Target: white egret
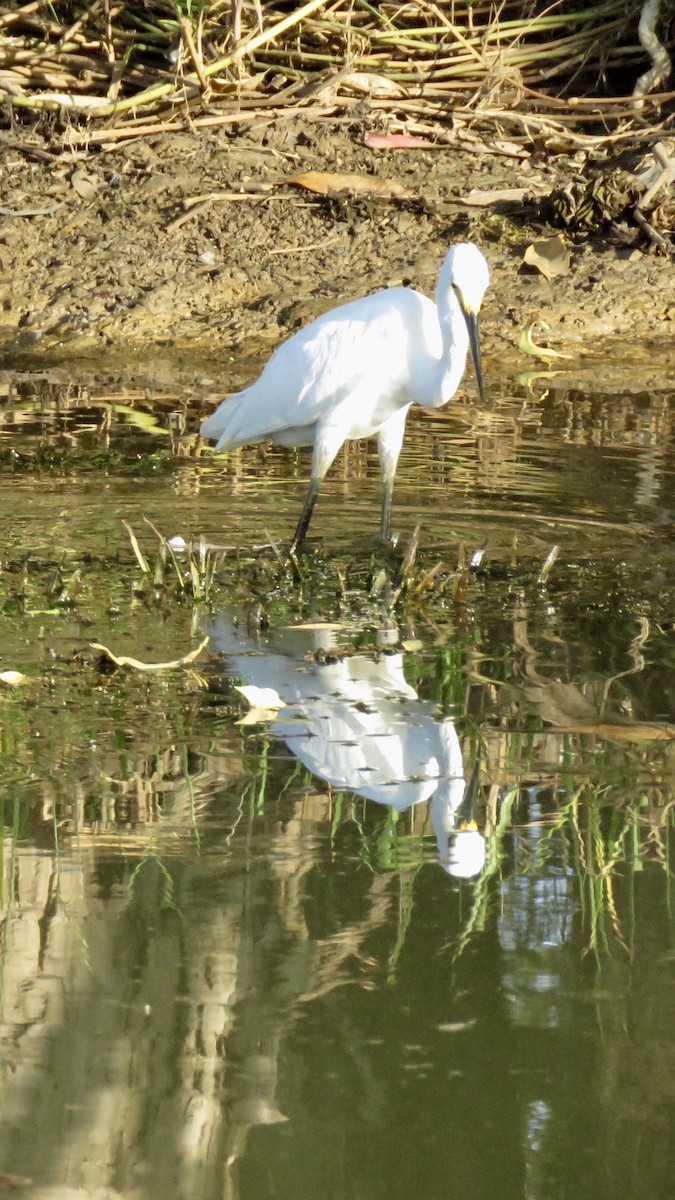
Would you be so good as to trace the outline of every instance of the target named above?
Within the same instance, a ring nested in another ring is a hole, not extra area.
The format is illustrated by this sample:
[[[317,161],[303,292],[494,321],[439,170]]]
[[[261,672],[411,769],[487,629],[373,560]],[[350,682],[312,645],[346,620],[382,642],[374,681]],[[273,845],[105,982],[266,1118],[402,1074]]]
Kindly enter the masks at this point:
[[[478,248],[469,242],[452,246],[442,263],[434,302],[414,289],[393,286],[326,312],[278,347],[253,385],[224,400],[201,427],[202,436],[217,440],[215,451],[228,450],[269,439],[280,446],[314,446],[310,485],[290,549],[293,554],[304,539],[322,481],[345,440],[377,436],[383,487],[380,537],[389,539],[393,485],[408,410],[412,402],[431,409],[447,404],[457,390],[465,368],[467,351],[471,348],[480,398],[484,400],[477,315],[490,278],[487,262]]]

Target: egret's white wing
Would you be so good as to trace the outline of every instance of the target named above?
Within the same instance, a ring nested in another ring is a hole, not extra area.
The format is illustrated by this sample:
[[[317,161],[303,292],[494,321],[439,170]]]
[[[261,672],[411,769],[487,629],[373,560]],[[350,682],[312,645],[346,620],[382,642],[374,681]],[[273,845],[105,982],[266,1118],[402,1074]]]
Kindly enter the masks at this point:
[[[294,444],[312,440],[309,430],[331,417],[348,397],[359,393],[359,423],[364,433],[375,432],[391,413],[393,400],[396,408],[414,398],[406,395],[411,380],[415,379],[417,355],[440,357],[442,342],[434,303],[419,293],[405,288],[391,288],[334,309],[314,321],[276,349],[256,383],[223,403],[202,426],[203,437],[219,438],[217,449],[232,448],[291,430],[306,431],[307,437],[298,436]]]

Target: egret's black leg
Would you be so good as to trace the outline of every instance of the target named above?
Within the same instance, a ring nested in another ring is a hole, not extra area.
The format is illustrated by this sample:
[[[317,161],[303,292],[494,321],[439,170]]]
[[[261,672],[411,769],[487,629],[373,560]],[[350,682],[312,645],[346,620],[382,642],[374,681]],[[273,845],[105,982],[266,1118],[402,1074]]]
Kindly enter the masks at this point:
[[[339,423],[320,425],[316,428],[312,461],[312,470],[309,488],[290,548],[290,554],[294,557],[305,538],[317,497],[323,480],[345,439],[345,432]]]
[[[390,541],[392,503],[394,479],[393,476],[390,478],[385,478],[383,482],[383,490],[380,531],[380,539],[386,542]]]
[[[304,540],[311,518],[314,507],[321,485],[321,479],[312,477],[301,513],[290,548],[290,553],[293,557]]]

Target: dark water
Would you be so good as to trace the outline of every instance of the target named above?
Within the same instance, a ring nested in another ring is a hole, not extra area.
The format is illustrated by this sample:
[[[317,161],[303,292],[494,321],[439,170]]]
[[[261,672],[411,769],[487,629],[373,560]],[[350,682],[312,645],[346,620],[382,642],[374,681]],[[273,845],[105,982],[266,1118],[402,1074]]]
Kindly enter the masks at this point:
[[[213,463],[194,442],[201,392],[4,372],[5,419],[0,431],[2,671],[23,674],[0,683],[0,766],[3,821],[0,1066],[0,1192],[43,1197],[389,1197],[666,1198],[674,1192],[675,1130],[675,582],[673,397],[665,388],[636,389],[627,363],[625,394],[509,383],[486,416],[463,409],[413,421],[401,461],[394,520],[404,546],[420,522],[420,559],[407,589],[390,608],[377,573],[397,571],[369,545],[377,525],[378,477],[373,448],[352,445],[319,500],[312,530],[320,552],[296,580],[268,550],[251,556],[250,546],[289,538],[302,496],[307,459],[250,450]],[[221,566],[207,606],[160,561],[158,538],[144,518],[168,536],[204,537],[238,549]],[[162,672],[107,668],[92,641],[147,663],[180,659],[209,632],[211,644],[194,663]],[[143,575],[122,520],[131,524],[151,568]],[[561,547],[550,573],[539,574],[552,545]],[[461,566],[484,546],[480,569]]]

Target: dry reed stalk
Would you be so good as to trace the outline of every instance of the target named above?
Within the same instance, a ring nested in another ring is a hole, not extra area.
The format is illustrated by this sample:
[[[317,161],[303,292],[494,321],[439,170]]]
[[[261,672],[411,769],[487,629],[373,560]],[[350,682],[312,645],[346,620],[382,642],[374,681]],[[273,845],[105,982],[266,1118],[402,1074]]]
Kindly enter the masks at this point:
[[[149,0],[143,10],[111,0],[91,0],[64,25],[55,19],[56,10],[35,0],[0,16],[0,89],[13,107],[84,115],[89,122],[113,117],[139,131],[174,122],[167,110],[177,105],[195,121],[208,98],[211,124],[247,119],[245,96],[252,82],[258,93],[255,104],[279,115],[297,110],[295,80],[313,81],[321,71],[375,73],[402,86],[404,95],[368,104],[403,120],[413,111],[431,121],[443,118],[443,103],[488,123],[519,123],[525,137],[533,127],[529,109],[552,115],[558,128],[636,118],[630,100],[637,75],[646,65],[644,49],[637,42],[637,25],[643,6],[641,0],[601,0],[573,10],[565,0],[552,0],[547,6],[504,0],[496,8],[491,0],[456,0],[452,5],[420,2],[371,4],[368,0],[311,0],[289,12],[258,0],[216,0],[200,9],[198,19],[178,18],[170,0]],[[625,78],[625,96],[607,98],[594,93],[601,71]],[[173,69],[166,55],[180,34],[193,70]],[[335,80],[333,112],[348,111],[354,104]],[[645,115],[669,97],[643,100],[637,132],[643,136]],[[324,92],[320,87],[306,105],[323,104]],[[559,98],[573,86],[579,94]],[[82,136],[92,141],[92,129]]]

